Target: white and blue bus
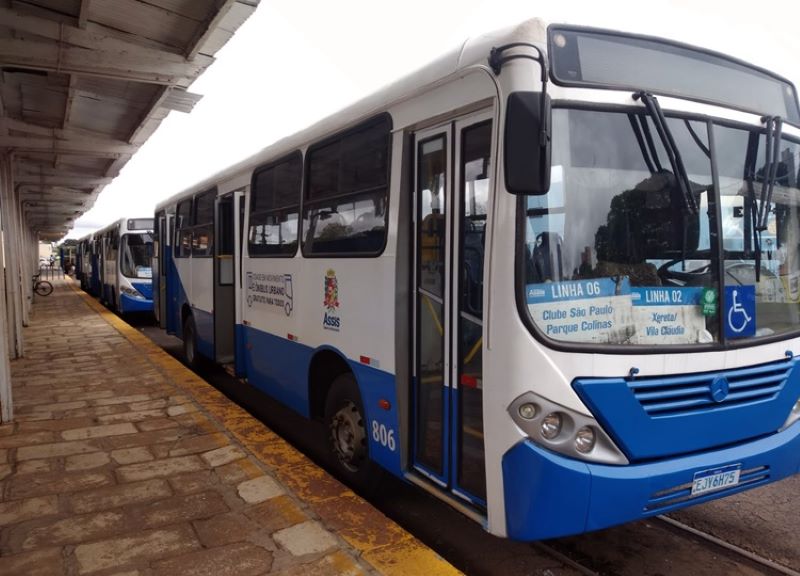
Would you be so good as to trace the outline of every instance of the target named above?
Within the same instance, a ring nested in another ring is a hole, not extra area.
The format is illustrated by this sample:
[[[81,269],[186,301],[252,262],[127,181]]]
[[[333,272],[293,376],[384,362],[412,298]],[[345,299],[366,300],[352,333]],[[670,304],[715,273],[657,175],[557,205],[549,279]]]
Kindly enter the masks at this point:
[[[106,227],[95,232],[80,245],[89,247],[84,252],[88,257],[88,279],[87,284],[89,291],[117,313],[124,314],[134,312],[153,312],[152,279],[153,229],[154,225],[152,216],[143,218],[123,218]]]
[[[76,250],[76,278],[79,282],[82,290],[95,296],[99,296],[99,276],[98,259],[99,253],[93,232],[78,239]]]
[[[308,418],[326,421],[336,465],[344,478],[362,484],[378,466],[445,499],[498,535],[528,541],[579,533],[660,514],[764,485],[797,473],[800,466],[800,115],[795,87],[781,76],[718,53],[662,39],[533,21],[473,39],[415,74],[159,204],[156,210],[156,310],[162,327],[183,338],[188,359],[231,363],[247,381]]]

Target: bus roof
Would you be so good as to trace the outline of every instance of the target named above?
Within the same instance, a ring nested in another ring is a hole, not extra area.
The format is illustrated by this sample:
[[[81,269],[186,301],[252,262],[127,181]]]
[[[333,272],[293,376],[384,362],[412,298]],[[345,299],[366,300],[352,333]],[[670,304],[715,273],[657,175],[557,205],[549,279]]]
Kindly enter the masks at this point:
[[[296,133],[278,140],[243,160],[220,171],[190,186],[158,203],[155,211],[160,211],[186,196],[207,190],[240,174],[250,172],[258,166],[341,131],[423,92],[447,81],[468,67],[482,64],[488,66],[488,56],[493,47],[519,42],[531,43],[546,52],[548,27],[551,23],[539,18],[533,18],[518,24],[469,38],[458,47],[448,52],[426,65],[360,100]],[[723,54],[662,38],[668,43],[717,55],[750,68],[766,73],[791,85],[789,81],[776,74]],[[624,32],[619,32],[627,36],[637,36]],[[404,128],[395,124],[394,130]],[[659,38],[638,36],[642,38]]]
[[[545,50],[547,23],[539,18],[528,20],[520,24],[468,39],[460,46],[446,53],[430,63],[360,100],[296,133],[278,140],[242,161],[204,179],[157,204],[156,211],[168,206],[184,196],[202,191],[243,171],[248,171],[271,159],[276,158],[352,126],[397,104],[445,81],[465,68],[478,64],[487,64],[490,47],[517,41],[533,42]]]

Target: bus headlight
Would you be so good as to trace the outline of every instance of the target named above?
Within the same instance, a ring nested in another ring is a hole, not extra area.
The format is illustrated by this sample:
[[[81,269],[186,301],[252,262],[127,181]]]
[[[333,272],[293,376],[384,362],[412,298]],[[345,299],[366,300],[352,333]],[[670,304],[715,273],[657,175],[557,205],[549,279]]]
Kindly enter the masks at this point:
[[[560,433],[562,428],[563,422],[561,415],[556,412],[548,414],[542,421],[541,432],[543,437],[549,440],[555,439]]]
[[[548,400],[532,392],[526,392],[514,400],[508,408],[508,412],[517,426],[530,440],[547,449],[577,459],[599,463],[623,465],[629,463],[628,459],[593,417],[572,410]]]
[[[583,454],[587,454],[591,452],[595,445],[596,441],[596,437],[592,428],[584,425],[577,433],[575,439],[575,447],[577,451]]]
[[[536,405],[532,403],[525,403],[520,405],[518,411],[521,417],[527,420],[531,420],[535,417],[537,412]]]
[[[141,293],[134,289],[126,286],[121,286],[120,291],[124,294],[131,297],[139,299],[144,299],[144,297]]]
[[[800,420],[800,399],[798,399],[785,422],[778,431],[784,430],[799,420]]]

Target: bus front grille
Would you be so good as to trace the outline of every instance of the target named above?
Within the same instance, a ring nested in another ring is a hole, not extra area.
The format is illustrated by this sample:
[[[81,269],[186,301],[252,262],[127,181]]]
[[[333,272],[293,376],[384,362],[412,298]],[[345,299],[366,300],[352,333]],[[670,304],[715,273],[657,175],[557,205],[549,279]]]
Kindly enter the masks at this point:
[[[720,408],[755,403],[774,399],[783,389],[793,365],[789,363],[780,363],[726,371],[713,374],[634,380],[628,382],[628,386],[646,413],[652,417],[663,417],[680,415]]]

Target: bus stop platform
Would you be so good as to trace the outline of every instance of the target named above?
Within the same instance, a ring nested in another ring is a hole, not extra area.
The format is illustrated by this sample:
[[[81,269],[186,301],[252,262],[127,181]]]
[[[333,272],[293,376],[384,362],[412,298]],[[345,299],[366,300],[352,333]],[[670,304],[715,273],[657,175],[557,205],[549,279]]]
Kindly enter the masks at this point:
[[[26,357],[11,362],[15,421],[0,427],[0,575],[93,575],[102,576],[257,575],[458,574],[457,570],[199,377],[66,279],[54,281],[56,288],[51,297],[36,296],[30,321],[25,331]]]

